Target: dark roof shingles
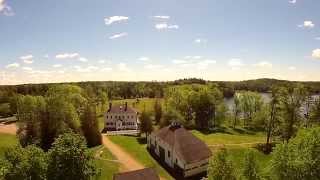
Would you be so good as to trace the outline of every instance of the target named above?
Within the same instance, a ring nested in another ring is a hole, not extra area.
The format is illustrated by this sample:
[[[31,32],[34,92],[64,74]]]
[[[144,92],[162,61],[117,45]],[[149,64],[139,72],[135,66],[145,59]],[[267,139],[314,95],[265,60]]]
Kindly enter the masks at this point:
[[[206,144],[196,137],[191,133],[184,128],[183,127],[175,128],[170,128],[170,126],[160,129],[157,133],[156,131],[156,136],[157,136],[174,148],[180,158],[184,159],[187,163],[192,163],[203,160],[209,158],[212,154],[212,153]]]
[[[122,112],[131,113],[137,113],[137,111],[129,106],[128,105],[126,109],[125,106],[126,105],[112,105],[110,110],[110,107],[107,112],[110,113],[124,113]]]

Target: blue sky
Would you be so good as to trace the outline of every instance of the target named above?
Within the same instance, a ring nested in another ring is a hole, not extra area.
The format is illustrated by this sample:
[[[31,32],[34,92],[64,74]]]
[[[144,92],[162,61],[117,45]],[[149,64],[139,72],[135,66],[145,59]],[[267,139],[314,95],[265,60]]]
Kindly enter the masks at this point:
[[[150,0],[37,0],[0,0],[0,25],[1,29],[0,38],[0,84],[12,84],[100,80],[172,80],[180,78],[195,77],[211,80],[239,80],[261,78],[273,78],[293,80],[320,80],[320,1],[316,0],[186,0],[164,0],[160,1]]]

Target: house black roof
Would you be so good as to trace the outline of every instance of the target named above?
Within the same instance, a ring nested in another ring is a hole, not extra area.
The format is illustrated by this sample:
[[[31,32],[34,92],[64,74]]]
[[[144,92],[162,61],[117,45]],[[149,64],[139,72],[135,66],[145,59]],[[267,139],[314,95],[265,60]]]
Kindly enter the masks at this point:
[[[179,157],[183,159],[187,164],[193,163],[209,158],[212,154],[212,153],[208,146],[202,141],[196,137],[190,132],[181,126],[171,126],[173,125],[162,128],[156,132],[155,131],[155,135],[160,138],[170,146],[172,147]]]
[[[127,172],[116,174],[114,175],[113,180],[160,180],[159,176],[153,168],[147,168],[143,169],[134,171]]]
[[[131,106],[123,105],[111,105],[108,110],[107,113],[137,113],[137,111],[133,108],[129,107]]]

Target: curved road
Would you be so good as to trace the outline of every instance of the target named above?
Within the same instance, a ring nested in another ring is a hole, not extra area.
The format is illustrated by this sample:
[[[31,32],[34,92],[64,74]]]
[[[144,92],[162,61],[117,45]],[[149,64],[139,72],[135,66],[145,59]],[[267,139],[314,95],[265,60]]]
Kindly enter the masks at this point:
[[[120,170],[121,172],[130,171],[141,169],[145,168],[142,164],[138,162],[130,155],[126,152],[120,147],[111,141],[107,136],[103,135],[102,136],[103,144],[116,158],[120,163],[121,161],[122,166]]]

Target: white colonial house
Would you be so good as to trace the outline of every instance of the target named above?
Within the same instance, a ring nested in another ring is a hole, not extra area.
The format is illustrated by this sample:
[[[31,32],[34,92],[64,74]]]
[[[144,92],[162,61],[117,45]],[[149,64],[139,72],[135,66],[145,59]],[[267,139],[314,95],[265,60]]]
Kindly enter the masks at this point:
[[[105,130],[108,131],[128,130],[137,130],[139,121],[138,118],[138,112],[134,109],[130,107],[129,107],[126,102],[124,105],[113,105],[110,102],[109,107],[109,108],[105,115]]]
[[[160,159],[160,161],[164,163],[174,170],[176,173],[180,174],[184,177],[188,177],[204,173],[207,171],[209,160],[212,154],[210,150],[207,145],[187,130],[177,123],[173,123],[169,126],[161,129],[157,131],[150,134],[147,139],[148,147],[151,153],[152,153]]]

